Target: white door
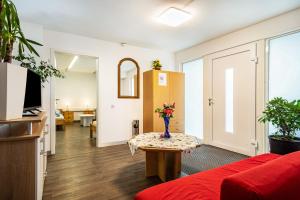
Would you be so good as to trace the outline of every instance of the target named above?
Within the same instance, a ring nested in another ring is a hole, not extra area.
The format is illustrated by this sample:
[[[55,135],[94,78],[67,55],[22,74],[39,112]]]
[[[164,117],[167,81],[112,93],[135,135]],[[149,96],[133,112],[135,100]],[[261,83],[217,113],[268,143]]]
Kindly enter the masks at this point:
[[[212,75],[212,96],[209,101],[212,111],[212,145],[213,145],[247,155],[255,155],[255,126],[256,122],[255,115],[255,104],[256,72],[255,45],[247,45],[241,48],[241,47],[220,53],[211,59]]]

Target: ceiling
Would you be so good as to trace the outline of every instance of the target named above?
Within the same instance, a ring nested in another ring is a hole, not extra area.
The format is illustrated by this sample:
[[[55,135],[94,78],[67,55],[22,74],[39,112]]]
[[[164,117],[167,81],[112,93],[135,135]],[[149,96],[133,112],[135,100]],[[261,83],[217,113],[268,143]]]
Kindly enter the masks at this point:
[[[72,54],[60,52],[55,52],[56,66],[57,66],[59,70],[64,71],[84,73],[94,73],[96,70],[97,58],[92,57],[88,56],[77,55],[79,57],[78,58],[71,69],[68,69],[68,65],[69,66],[76,55]]]
[[[296,8],[300,6],[300,0],[87,0],[25,0],[14,0],[22,20],[28,22],[37,23],[43,25],[46,29],[72,33],[95,38],[116,42],[123,42],[128,44],[150,48],[159,48],[173,51],[177,51],[247,26],[288,11]],[[171,6],[186,10],[193,15],[193,19],[178,27],[170,27],[156,22],[155,17],[159,15],[164,10]]]

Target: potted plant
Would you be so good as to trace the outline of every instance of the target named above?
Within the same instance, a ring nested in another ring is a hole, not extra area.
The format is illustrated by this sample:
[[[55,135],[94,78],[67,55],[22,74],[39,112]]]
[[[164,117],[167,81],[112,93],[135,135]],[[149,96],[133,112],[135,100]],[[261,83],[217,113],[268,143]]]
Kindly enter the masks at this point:
[[[162,66],[160,62],[161,61],[157,59],[153,61],[152,62],[152,69],[157,70],[161,70]]]
[[[265,123],[269,122],[274,125],[277,130],[274,134],[269,136],[270,150],[273,153],[281,154],[285,154],[296,151],[300,150],[300,138],[296,137],[296,133],[300,128],[300,100],[289,101],[280,97],[277,97],[268,102],[265,110],[263,111],[263,115],[259,119],[260,122]]]
[[[42,46],[42,45],[32,40],[26,39],[22,31],[17,11],[15,6],[11,0],[0,0],[0,103],[0,120],[8,120],[22,117],[24,103],[26,84],[27,72],[27,68],[32,70],[41,76],[42,82],[45,82],[50,76],[63,77],[61,73],[52,66],[43,60],[37,65],[33,55],[39,57],[39,55],[32,45]],[[18,44],[17,56],[13,57],[13,49],[15,44]],[[18,61],[20,66],[13,64],[13,60]],[[26,51],[29,56],[24,56]]]
[[[163,133],[161,136],[163,138],[170,138],[171,136],[169,132],[169,128],[170,118],[173,118],[174,116],[173,114],[175,110],[175,103],[171,104],[165,104],[167,103],[163,104],[163,108],[157,108],[155,111],[155,113],[158,113],[160,117],[164,119],[165,129],[164,135]]]
[[[16,7],[11,0],[0,0],[0,80],[1,84],[0,91],[0,120],[7,120],[16,118],[20,118],[22,116],[25,93],[26,81],[27,73],[27,69],[16,65],[12,64],[13,56],[12,54],[14,45],[17,41],[19,47],[18,52],[21,56],[27,49],[31,53],[33,53],[38,56],[38,54],[31,44],[40,45],[40,44],[31,40],[26,39],[21,29],[20,23]]]

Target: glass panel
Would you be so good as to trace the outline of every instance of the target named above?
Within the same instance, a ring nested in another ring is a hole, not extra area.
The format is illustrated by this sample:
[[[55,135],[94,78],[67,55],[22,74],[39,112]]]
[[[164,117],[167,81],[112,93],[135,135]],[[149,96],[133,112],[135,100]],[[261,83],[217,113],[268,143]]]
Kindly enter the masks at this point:
[[[293,34],[270,40],[269,47],[269,99],[273,99],[275,97],[282,97],[291,100],[300,99],[300,92],[299,88],[300,72],[300,33]],[[275,128],[271,126],[270,129],[270,134],[274,133]],[[300,136],[300,133],[297,134]]]
[[[199,59],[194,61],[188,62],[183,64],[183,71],[185,74],[185,130],[187,134],[193,135],[201,139],[203,138],[203,59]]]
[[[232,68],[230,68],[225,70],[225,128],[226,132],[231,133],[233,133],[234,130],[233,125],[233,93],[234,75],[234,69]]]
[[[130,87],[131,91],[131,96],[135,96],[135,89],[134,91],[135,85],[135,80],[133,77],[131,80],[131,89]]]

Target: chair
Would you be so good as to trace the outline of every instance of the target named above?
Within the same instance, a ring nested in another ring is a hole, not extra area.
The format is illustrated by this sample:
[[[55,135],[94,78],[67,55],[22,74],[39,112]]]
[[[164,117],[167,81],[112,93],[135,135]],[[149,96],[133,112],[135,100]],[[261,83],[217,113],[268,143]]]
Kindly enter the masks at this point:
[[[96,118],[97,114],[96,116],[97,112],[97,109],[92,112],[95,113],[95,118],[90,125],[90,138],[93,138],[93,133],[96,133],[97,122]],[[89,114],[91,113],[86,113]]]
[[[95,132],[96,134],[96,131],[97,121],[95,120],[94,119],[90,125],[90,138],[93,138],[93,133]]]

